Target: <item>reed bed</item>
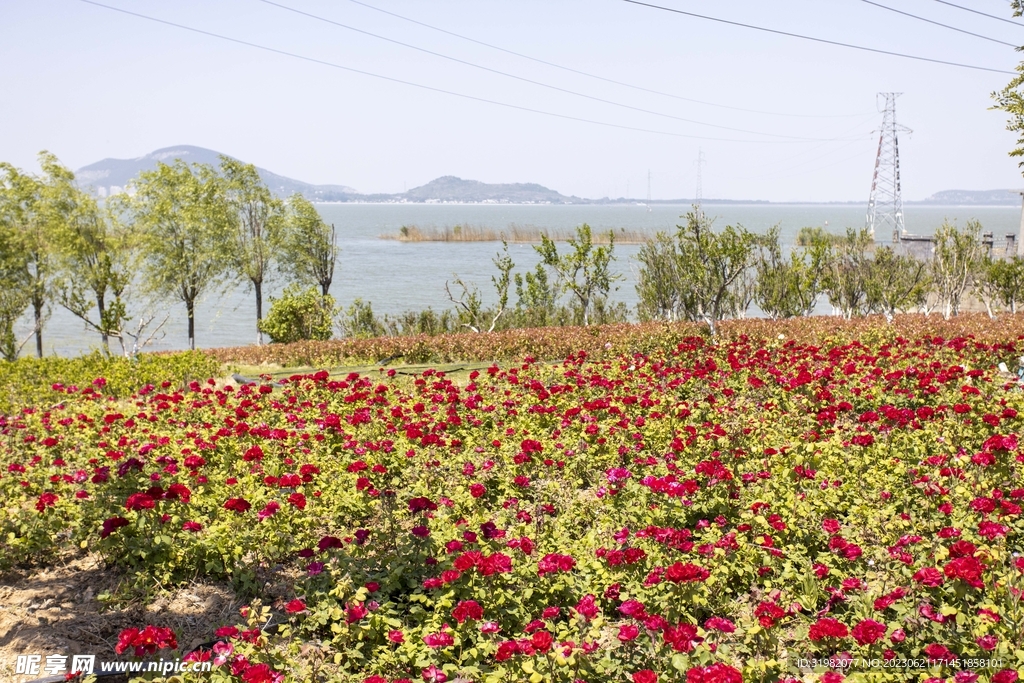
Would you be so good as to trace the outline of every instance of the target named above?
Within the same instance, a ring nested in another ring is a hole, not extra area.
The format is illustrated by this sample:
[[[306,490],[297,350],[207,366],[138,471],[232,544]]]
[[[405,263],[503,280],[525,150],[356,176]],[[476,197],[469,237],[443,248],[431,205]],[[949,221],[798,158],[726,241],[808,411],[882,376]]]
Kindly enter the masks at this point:
[[[540,243],[542,234],[556,242],[565,242],[576,237],[575,230],[553,230],[513,224],[502,230],[482,226],[462,225],[435,227],[404,226],[396,233],[381,235],[382,239],[394,240],[404,242],[495,242],[504,241],[510,243]],[[653,235],[645,231],[620,228],[614,231],[614,242],[621,244],[642,244]],[[609,240],[609,231],[595,231],[591,234],[594,244],[607,244]]]

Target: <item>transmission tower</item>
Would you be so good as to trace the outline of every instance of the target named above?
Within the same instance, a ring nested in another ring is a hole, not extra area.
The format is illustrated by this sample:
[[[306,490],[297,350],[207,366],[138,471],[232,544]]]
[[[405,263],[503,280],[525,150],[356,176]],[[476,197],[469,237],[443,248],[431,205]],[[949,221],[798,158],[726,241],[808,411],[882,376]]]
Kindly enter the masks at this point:
[[[651,172],[652,171],[648,170],[647,183],[647,199],[646,203],[647,211],[650,212],[652,211],[651,206]]]
[[[897,123],[896,119],[895,100],[902,93],[879,93],[885,100],[882,124],[879,134],[879,140],[866,220],[866,226],[873,238],[877,230],[892,228],[893,243],[899,242],[905,231],[899,163],[898,134],[902,132],[911,133],[910,129]]]
[[[703,218],[702,201],[702,167],[707,163],[702,151],[699,147],[698,157],[695,163],[697,167],[697,174],[695,198],[695,208],[698,218]]]

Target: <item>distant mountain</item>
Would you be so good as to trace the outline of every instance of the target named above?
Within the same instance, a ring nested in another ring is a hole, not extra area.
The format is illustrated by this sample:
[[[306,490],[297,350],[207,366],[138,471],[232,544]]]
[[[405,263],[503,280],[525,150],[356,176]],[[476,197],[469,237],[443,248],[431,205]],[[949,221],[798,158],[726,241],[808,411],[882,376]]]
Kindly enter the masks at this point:
[[[936,193],[926,199],[907,203],[914,204],[961,205],[982,205],[1019,206],[1022,200],[1019,190],[1000,189],[998,190],[947,190]]]
[[[478,203],[572,203],[581,202],[579,198],[565,196],[541,185],[534,183],[489,184],[473,180],[464,180],[454,176],[443,176],[399,195],[403,200],[411,202],[455,202]]]
[[[155,169],[158,162],[171,163],[178,158],[186,162],[219,165],[221,153],[204,148],[187,145],[181,145],[157,150],[141,157],[130,159],[107,159],[85,166],[75,173],[82,186],[89,186],[100,196],[107,196],[123,191],[127,184],[141,172]],[[344,201],[357,194],[354,189],[341,185],[314,185],[282,176],[261,168],[257,167],[260,177],[277,196],[286,197],[298,191],[312,201]]]

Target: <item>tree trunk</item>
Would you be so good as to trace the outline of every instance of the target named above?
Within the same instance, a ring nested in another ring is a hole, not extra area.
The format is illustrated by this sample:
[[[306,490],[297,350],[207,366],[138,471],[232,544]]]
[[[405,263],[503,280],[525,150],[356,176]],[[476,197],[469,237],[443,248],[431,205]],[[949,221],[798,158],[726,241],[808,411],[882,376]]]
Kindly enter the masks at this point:
[[[257,345],[260,346],[263,344],[263,334],[261,329],[262,313],[262,281],[253,281],[255,291],[256,301],[257,334]]]
[[[43,323],[43,302],[39,300],[34,300],[33,305],[34,319],[36,343],[37,355],[40,359],[43,357],[42,327]]]
[[[109,345],[109,337],[105,319],[105,302],[103,294],[97,291],[96,295],[99,318],[101,338],[105,353],[109,355],[110,350]]]
[[[189,350],[195,350],[194,312],[194,300],[190,300],[186,302],[188,323],[188,330]]]
[[[330,280],[322,280],[320,283],[321,287],[322,297],[326,298],[328,294],[329,289],[331,282]]]

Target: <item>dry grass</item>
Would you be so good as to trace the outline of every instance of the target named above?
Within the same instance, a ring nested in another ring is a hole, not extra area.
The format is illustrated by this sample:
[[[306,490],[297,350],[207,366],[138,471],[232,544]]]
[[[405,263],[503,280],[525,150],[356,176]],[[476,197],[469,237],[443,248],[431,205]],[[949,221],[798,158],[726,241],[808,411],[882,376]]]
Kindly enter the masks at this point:
[[[508,228],[501,230],[480,226],[463,225],[447,226],[441,228],[431,227],[423,228],[414,225],[403,226],[398,233],[381,235],[382,239],[395,240],[405,242],[492,242],[505,241],[511,243],[540,243],[542,234],[556,242],[565,242],[575,237],[575,231],[541,229],[536,227],[510,224]],[[617,244],[641,244],[652,236],[648,232],[621,228],[614,231],[614,239]],[[592,237],[594,244],[607,244],[609,240],[608,231],[594,231]]]

